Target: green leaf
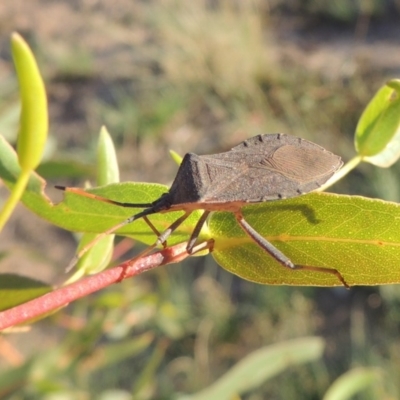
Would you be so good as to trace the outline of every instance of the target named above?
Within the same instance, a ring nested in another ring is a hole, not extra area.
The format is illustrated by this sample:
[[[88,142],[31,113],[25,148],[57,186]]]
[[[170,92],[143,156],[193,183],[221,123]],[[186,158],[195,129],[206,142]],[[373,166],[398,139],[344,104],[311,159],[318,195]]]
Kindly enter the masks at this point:
[[[182,397],[178,400],[230,400],[237,396],[256,388],[269,379],[284,371],[292,366],[297,365],[316,360],[322,357],[324,347],[324,343],[322,339],[315,337],[297,339],[265,347],[255,351],[241,360],[232,368],[209,387],[195,394]]]
[[[40,72],[33,54],[29,47],[22,37],[18,33],[13,33],[11,41],[13,58],[18,77],[20,88],[20,94],[22,106],[20,120],[20,129],[18,137],[18,151],[19,161],[22,169],[27,171],[35,169],[40,162],[47,137],[48,127],[47,100],[45,88]]]
[[[117,158],[115,149],[113,141],[106,128],[103,126],[100,132],[97,153],[97,186],[103,186],[108,184],[113,183],[119,182],[119,170]]]
[[[47,101],[44,84],[41,77],[34,57],[29,47],[20,35],[13,33],[11,40],[12,54],[19,81],[21,102],[20,127],[18,137],[18,157],[21,168],[18,177],[11,193],[0,212],[0,231],[2,230],[20,199],[26,187],[28,180],[30,171],[37,167],[41,159],[47,137],[48,126]]]
[[[13,274],[0,274],[0,311],[8,309],[43,295],[52,291],[52,287],[47,284],[34,279]]]
[[[339,377],[330,387],[323,398],[323,400],[343,400],[352,399],[358,393],[366,390],[370,391],[372,386],[378,382],[381,378],[381,374],[379,370],[375,368],[356,368],[349,371]]]
[[[173,150],[169,150],[170,155],[171,157],[177,165],[180,165],[183,159],[183,157],[178,154],[178,153]]]
[[[396,87],[396,80],[393,80],[379,90],[367,106],[362,115],[356,128],[355,141],[355,146],[358,153],[362,156],[364,160],[378,166],[387,167],[393,164],[400,156],[400,98],[399,91],[392,87]]]
[[[248,206],[243,209],[244,217],[259,233],[273,244],[296,264],[334,268],[340,271],[349,285],[370,285],[400,283],[400,208],[398,204],[355,196],[349,196],[324,193],[313,193],[293,199]],[[245,279],[263,284],[332,286],[341,284],[337,278],[331,274],[306,271],[294,271],[284,267],[254,243],[238,225],[231,213],[221,212],[213,214],[209,222],[209,236],[215,239],[213,257],[225,269]]]
[[[81,257],[77,263],[75,268],[77,272],[68,280],[68,283],[73,282],[85,275],[98,273],[106,268],[109,264],[111,260],[114,247],[114,239],[115,235],[111,234],[102,238]],[[79,245],[77,249],[77,253],[88,244],[92,242],[96,238],[97,234],[85,233],[79,241]]]
[[[97,184],[98,186],[119,182],[119,168],[114,145],[112,140],[106,128],[102,127],[100,132],[97,150]],[[77,273],[70,279],[73,281],[83,275],[96,273],[101,271],[107,267],[112,257],[114,246],[114,239],[115,235],[111,234],[102,238],[85,253],[79,260],[76,266]],[[91,243],[97,236],[90,233],[85,233],[82,237],[79,244],[78,251]]]

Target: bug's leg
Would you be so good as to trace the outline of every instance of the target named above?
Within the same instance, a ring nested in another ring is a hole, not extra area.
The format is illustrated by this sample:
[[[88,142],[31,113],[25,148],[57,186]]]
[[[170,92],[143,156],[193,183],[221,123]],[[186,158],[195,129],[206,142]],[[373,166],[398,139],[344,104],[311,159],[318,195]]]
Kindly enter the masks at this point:
[[[252,227],[248,223],[244,218],[241,212],[235,212],[235,217],[242,229],[264,250],[268,253],[282,265],[293,270],[307,270],[311,271],[318,272],[328,273],[336,276],[343,285],[347,288],[349,288],[349,286],[341,274],[338,270],[324,267],[308,266],[295,264],[286,256],[274,246],[263,237]]]
[[[158,238],[161,234],[153,224],[148,218],[147,216],[144,216],[143,219],[155,234]],[[163,247],[166,248],[167,246],[167,245],[166,241],[162,243]]]
[[[196,245],[190,250],[190,253],[187,249],[187,251],[189,255],[193,255],[199,252],[201,252],[207,249],[209,252],[210,254],[213,250],[214,246],[214,239],[209,239]]]
[[[155,243],[149,246],[143,251],[137,255],[134,259],[142,257],[147,254],[156,247],[165,243],[168,237],[187,219],[192,212],[193,211],[187,211],[180,217],[175,221],[164,231],[160,234],[159,234],[157,239]]]
[[[214,245],[214,241],[213,239],[209,239],[207,240],[202,242],[193,247],[190,253],[188,252],[187,247],[185,252],[177,254],[176,256],[171,258],[169,262],[170,263],[174,263],[182,261],[182,260],[187,258],[188,255],[193,255],[193,254],[207,250],[210,252],[212,252]]]
[[[207,218],[210,213],[210,211],[204,211],[197,223],[192,233],[188,242],[187,249],[188,254],[193,254],[195,249],[195,245],[201,230]],[[199,251],[198,249],[196,252]]]

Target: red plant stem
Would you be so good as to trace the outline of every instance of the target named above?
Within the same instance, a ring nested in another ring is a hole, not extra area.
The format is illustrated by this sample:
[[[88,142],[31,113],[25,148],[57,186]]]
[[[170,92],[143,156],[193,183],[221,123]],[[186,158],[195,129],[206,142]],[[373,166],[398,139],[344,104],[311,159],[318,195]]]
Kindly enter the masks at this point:
[[[66,286],[58,288],[51,292],[20,305],[4,311],[0,313],[0,330],[25,322],[57,309],[66,305],[75,300],[97,291],[114,283],[117,283],[124,279],[141,274],[146,271],[166,264],[179,262],[189,256],[186,250],[187,243],[182,243],[167,248],[138,259],[131,259],[115,267],[85,278]],[[209,248],[209,244],[205,242],[202,247]]]

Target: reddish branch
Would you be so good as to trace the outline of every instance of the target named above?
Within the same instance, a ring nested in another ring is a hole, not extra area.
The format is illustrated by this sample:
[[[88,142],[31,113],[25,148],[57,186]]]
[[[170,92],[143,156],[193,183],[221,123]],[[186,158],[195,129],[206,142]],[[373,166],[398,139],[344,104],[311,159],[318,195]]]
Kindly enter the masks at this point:
[[[97,291],[121,280],[138,275],[148,270],[167,264],[179,262],[189,256],[186,250],[187,243],[183,243],[167,248],[141,258],[129,260],[113,268],[104,271],[95,275],[87,277],[70,285],[60,288],[28,302],[7,310],[0,313],[0,330],[28,321],[64,306],[75,300]],[[205,242],[200,245],[196,250],[197,252],[210,247],[213,243]]]

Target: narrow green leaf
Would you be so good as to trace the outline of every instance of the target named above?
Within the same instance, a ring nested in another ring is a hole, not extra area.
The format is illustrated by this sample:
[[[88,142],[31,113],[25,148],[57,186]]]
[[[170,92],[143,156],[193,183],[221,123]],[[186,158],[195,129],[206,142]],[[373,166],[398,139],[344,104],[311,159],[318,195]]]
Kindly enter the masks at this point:
[[[34,57],[29,47],[20,35],[13,33],[11,40],[12,54],[19,81],[21,102],[20,127],[18,137],[18,157],[21,168],[11,193],[0,212],[0,231],[2,230],[20,199],[26,187],[29,177],[30,171],[36,168],[41,159],[47,136],[48,127],[47,102],[44,85]]]
[[[77,272],[67,282],[73,282],[85,275],[98,273],[106,268],[109,264],[111,260],[114,247],[114,239],[115,235],[108,235],[101,239],[80,258],[75,268]],[[84,247],[96,238],[97,234],[85,233],[80,240],[77,252],[79,252]]]
[[[394,81],[390,81],[387,85],[383,86],[376,94],[367,106],[362,115],[356,128],[355,141],[355,146],[358,153],[367,161],[376,165],[386,167],[391,165],[400,157],[400,98],[398,90],[393,89]]]
[[[317,337],[308,337],[284,342],[262,348],[245,357],[232,368],[228,372],[207,388],[195,394],[182,397],[178,400],[229,400],[237,396],[256,388],[269,379],[284,371],[292,366],[314,361],[322,357],[324,346],[323,340]]]
[[[96,179],[97,186],[102,186],[113,183],[119,182],[119,170],[117,158],[115,149],[113,141],[106,128],[103,126],[100,131],[97,153],[97,181]]]
[[[347,372],[339,377],[330,387],[323,398],[323,400],[343,400],[352,399],[358,393],[369,389],[381,379],[381,374],[379,370],[375,368],[357,368]]]
[[[296,264],[334,268],[339,270],[349,285],[374,285],[400,282],[400,205],[380,200],[325,193],[313,193],[293,199],[278,201],[244,207],[244,216],[247,222]],[[245,279],[263,284],[332,286],[341,284],[335,276],[325,273],[306,271],[294,271],[284,267],[254,243],[238,225],[231,213],[213,213],[209,223],[209,236],[215,239],[213,257],[225,269]]]
[[[169,150],[170,155],[176,164],[179,165],[181,164],[183,157],[178,154],[178,153],[173,150]]]
[[[115,148],[112,140],[106,128],[102,127],[100,131],[97,152],[97,185],[100,186],[118,182],[119,180],[119,168]],[[115,235],[111,234],[103,238],[86,252],[79,260],[76,266],[77,273],[70,279],[73,281],[77,279],[82,275],[98,273],[106,268],[111,260],[114,247],[114,239]],[[81,239],[78,248],[78,252],[95,239],[96,235],[85,232]]]
[[[44,84],[34,56],[29,47],[22,37],[17,33],[13,33],[11,41],[13,58],[19,81],[21,102],[22,104],[20,120],[20,128],[18,138],[18,150],[19,162],[22,169],[27,171],[35,169],[40,162],[43,152],[45,143],[47,138],[48,126],[47,99]]]
[[[52,287],[45,283],[26,277],[13,274],[0,274],[0,311],[8,309],[38,297],[52,291]]]

